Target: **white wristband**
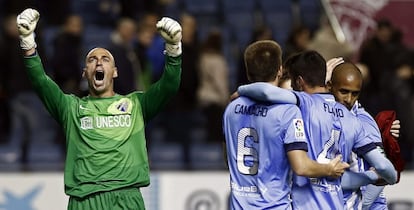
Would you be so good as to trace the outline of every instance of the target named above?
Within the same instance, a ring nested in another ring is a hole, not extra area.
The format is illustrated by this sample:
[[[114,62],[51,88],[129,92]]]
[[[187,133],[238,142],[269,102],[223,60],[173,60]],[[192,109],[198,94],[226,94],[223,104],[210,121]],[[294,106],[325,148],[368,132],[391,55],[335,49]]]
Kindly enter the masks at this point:
[[[37,45],[35,41],[35,34],[33,33],[28,34],[30,35],[25,36],[21,35],[20,38],[20,45],[21,49],[25,50],[29,50],[37,47]]]
[[[175,44],[173,44],[165,43],[165,49],[164,54],[166,54],[173,57],[177,57],[181,55],[182,51],[182,44],[183,43],[179,42]]]

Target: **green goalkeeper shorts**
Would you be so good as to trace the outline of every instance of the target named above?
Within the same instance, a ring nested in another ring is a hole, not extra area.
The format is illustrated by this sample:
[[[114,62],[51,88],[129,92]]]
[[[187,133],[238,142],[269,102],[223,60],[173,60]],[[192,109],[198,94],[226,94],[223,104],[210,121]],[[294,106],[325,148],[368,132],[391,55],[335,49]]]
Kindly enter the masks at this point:
[[[95,193],[84,198],[80,198],[71,196],[69,199],[68,210],[145,210],[144,202],[139,188],[125,188],[106,192],[101,192]]]

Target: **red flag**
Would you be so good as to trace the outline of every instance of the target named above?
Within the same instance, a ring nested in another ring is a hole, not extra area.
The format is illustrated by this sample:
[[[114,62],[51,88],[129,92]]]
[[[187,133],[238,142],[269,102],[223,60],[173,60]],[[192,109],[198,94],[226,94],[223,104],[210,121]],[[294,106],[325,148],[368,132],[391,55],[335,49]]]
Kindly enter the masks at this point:
[[[365,39],[368,33],[375,29],[376,25],[375,17],[376,13],[382,9],[387,3],[388,5],[389,0],[357,0],[359,1],[351,0],[321,0],[326,2],[326,6],[331,7],[326,9],[330,9],[336,18],[337,23],[338,22],[346,41],[351,44],[354,49],[359,49],[360,46]]]

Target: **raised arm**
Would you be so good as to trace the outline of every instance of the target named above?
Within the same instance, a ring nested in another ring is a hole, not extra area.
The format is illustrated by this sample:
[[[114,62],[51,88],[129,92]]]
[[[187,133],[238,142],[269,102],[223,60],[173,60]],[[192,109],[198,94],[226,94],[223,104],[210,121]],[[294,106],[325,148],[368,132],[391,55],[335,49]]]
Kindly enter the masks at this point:
[[[283,104],[297,104],[298,101],[295,95],[292,91],[280,88],[273,85],[269,83],[263,82],[257,82],[255,83],[249,84],[247,85],[239,86],[237,91],[240,96],[244,96],[252,98],[256,100],[267,102]]]
[[[148,121],[160,111],[176,93],[178,91],[181,79],[181,61],[182,45],[181,47],[182,30],[181,25],[173,19],[164,16],[160,21],[157,22],[156,26],[159,32],[165,41],[165,62],[164,71],[159,81],[150,86],[150,88],[143,94],[139,95],[143,108],[144,121]]]
[[[68,106],[70,96],[63,93],[63,92],[59,87],[45,72],[40,58],[36,51],[37,43],[36,45],[34,32],[38,21],[39,21],[40,14],[35,10],[30,8],[25,10],[17,16],[17,26],[20,37],[20,46],[24,54],[24,61],[27,74],[29,79],[49,113],[56,119],[60,120],[63,116],[65,112],[64,111]]]

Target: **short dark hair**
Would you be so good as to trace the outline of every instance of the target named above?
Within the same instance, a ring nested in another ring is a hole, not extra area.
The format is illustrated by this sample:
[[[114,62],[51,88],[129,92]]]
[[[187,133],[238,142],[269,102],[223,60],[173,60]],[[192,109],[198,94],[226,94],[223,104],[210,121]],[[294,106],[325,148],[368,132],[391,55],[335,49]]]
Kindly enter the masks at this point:
[[[270,40],[261,40],[253,43],[249,45],[246,49],[244,53],[244,58],[246,69],[247,78],[248,78],[250,82],[267,82],[271,81],[275,79],[280,68],[282,63],[282,51],[280,45],[274,41]]]
[[[284,67],[289,74],[292,80],[292,84],[297,81],[297,80],[300,75],[303,79],[309,86],[314,87],[321,86],[325,86],[326,70],[326,62],[324,58],[317,52],[313,50],[308,50],[293,55],[288,58],[285,63]]]
[[[279,83],[282,83],[283,82],[291,79],[289,74],[285,68],[282,69],[282,74],[280,78],[279,79]]]

